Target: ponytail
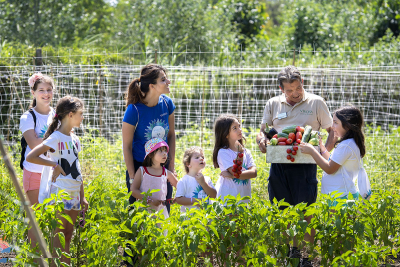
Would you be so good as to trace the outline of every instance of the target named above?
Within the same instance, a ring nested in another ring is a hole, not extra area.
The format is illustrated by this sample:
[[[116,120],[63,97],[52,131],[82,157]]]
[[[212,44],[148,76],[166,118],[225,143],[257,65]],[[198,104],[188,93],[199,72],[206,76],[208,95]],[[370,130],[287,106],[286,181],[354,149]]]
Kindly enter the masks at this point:
[[[126,100],[126,106],[128,106],[130,104],[139,103],[137,102],[143,103],[144,101],[144,97],[140,87],[140,79],[136,78],[129,84],[128,89],[125,96]]]
[[[53,132],[57,130],[59,122],[58,117],[53,117],[52,121],[48,127],[48,128],[44,136],[43,135],[43,140],[46,140]]]
[[[341,122],[343,128],[347,131],[343,137],[335,143],[335,146],[341,142],[345,140],[353,138],[359,149],[361,158],[365,156],[366,152],[365,143],[365,137],[363,131],[364,120],[361,112],[358,108],[351,106],[347,106],[339,109],[335,111],[335,115]]]
[[[146,104],[144,100],[146,96],[150,89],[150,84],[156,84],[159,77],[162,72],[166,73],[166,69],[160,65],[154,64],[149,64],[142,68],[140,74],[140,78],[135,78],[129,85],[125,93],[126,107],[127,107],[131,104],[141,103]]]
[[[36,107],[36,98],[33,98],[33,99],[29,107],[29,109]]]

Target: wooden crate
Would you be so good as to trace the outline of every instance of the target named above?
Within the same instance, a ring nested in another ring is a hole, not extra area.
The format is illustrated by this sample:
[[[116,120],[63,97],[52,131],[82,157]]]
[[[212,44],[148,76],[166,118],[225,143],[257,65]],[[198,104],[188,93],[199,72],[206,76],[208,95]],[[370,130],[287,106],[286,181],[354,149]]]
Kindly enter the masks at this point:
[[[288,155],[286,151],[288,148],[292,148],[292,146],[282,146],[276,145],[278,146],[267,145],[266,150],[266,162],[269,163],[285,163],[300,164],[298,163],[305,164],[315,164],[315,161],[311,155],[301,153],[300,149],[297,150],[297,154],[294,156],[290,154],[291,156],[295,158],[295,159],[294,163],[287,159],[287,155]],[[320,147],[318,146],[314,146],[315,149],[319,152],[320,152]]]

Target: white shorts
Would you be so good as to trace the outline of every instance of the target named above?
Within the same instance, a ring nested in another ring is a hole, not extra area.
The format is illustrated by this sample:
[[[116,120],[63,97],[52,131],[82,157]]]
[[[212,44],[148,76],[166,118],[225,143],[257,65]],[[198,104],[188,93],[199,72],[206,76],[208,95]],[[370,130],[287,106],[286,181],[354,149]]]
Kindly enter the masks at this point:
[[[62,199],[64,203],[64,209],[69,210],[79,210],[81,209],[80,204],[80,191],[71,191],[65,190],[63,191],[67,192],[72,199]],[[50,189],[50,194],[58,194],[58,192],[62,190],[62,189],[52,185]]]

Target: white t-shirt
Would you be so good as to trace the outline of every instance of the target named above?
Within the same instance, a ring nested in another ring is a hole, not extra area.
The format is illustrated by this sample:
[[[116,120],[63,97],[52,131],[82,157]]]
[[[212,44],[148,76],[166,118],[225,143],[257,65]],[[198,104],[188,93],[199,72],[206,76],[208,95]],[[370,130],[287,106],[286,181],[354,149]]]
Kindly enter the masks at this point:
[[[202,187],[196,180],[195,178],[187,174],[184,176],[178,181],[176,194],[176,198],[180,197],[195,198],[205,198],[208,196]],[[208,176],[205,176],[205,181],[211,188],[215,189],[215,188],[211,180]],[[192,206],[190,205],[186,206],[182,205],[181,208],[181,212],[186,212],[186,209],[197,208],[197,206]]]
[[[49,152],[51,160],[58,163],[62,168],[66,174],[66,176],[60,174],[56,180],[52,185],[65,190],[74,191],[79,191],[82,183],[82,178],[80,165],[78,157],[78,153],[81,151],[81,147],[79,139],[75,134],[71,133],[70,132],[70,136],[65,135],[58,131],[54,131],[45,141],[44,139],[43,144],[54,149],[56,151],[53,153]]]
[[[217,193],[217,197],[221,197],[223,200],[226,195],[231,195],[236,197],[239,193],[242,197],[247,196],[251,197],[251,179],[242,180],[235,178],[225,178],[221,176],[220,177],[217,182],[216,187]],[[228,148],[229,149],[219,149],[217,159],[221,172],[226,170],[234,165],[233,160],[237,158],[237,153],[232,150]],[[242,171],[247,170],[251,167],[256,166],[249,150],[245,149],[244,152],[242,167]],[[248,203],[248,200],[244,202]]]
[[[358,147],[353,138],[340,142],[331,155],[329,159],[340,165],[339,169],[333,174],[328,174],[324,172],[323,173],[321,185],[321,193],[326,194],[336,191],[343,193],[341,196],[347,195],[349,191],[353,194],[357,193],[358,191],[357,187],[355,182],[358,176],[360,166],[359,165],[360,151]]]
[[[23,134],[28,130],[34,129],[35,132],[38,138],[43,138],[44,135],[48,128],[48,126],[51,122],[55,114],[53,107],[48,115],[44,115],[39,113],[33,107],[33,111],[36,116],[36,128],[34,128],[35,124],[34,123],[33,117],[29,111],[24,112],[20,119],[20,124],[19,129]],[[31,163],[30,163],[25,160],[23,163],[25,169],[31,172],[38,173],[42,173],[43,166]],[[25,159],[31,150],[31,148],[27,145],[25,153]],[[41,155],[42,158],[45,158],[45,155]]]

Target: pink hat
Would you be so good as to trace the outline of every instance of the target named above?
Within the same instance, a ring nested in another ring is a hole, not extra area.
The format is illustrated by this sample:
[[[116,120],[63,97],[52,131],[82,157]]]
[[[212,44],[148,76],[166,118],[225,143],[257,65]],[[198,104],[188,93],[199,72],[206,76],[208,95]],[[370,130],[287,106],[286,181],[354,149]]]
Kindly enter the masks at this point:
[[[145,157],[146,159],[147,155],[153,152],[157,149],[164,146],[167,148],[167,152],[169,152],[169,147],[167,143],[162,139],[160,138],[152,138],[154,139],[150,139],[145,145],[145,149],[146,153]]]

